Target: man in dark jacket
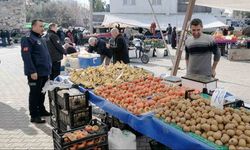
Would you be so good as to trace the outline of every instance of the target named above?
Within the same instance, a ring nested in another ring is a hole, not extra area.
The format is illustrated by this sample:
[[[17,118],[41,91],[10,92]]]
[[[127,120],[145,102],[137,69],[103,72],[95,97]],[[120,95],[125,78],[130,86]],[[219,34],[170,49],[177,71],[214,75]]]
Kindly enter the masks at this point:
[[[49,26],[49,29],[46,36],[47,45],[49,50],[52,62],[52,72],[50,76],[50,79],[53,80],[59,75],[60,75],[61,61],[63,58],[63,54],[67,54],[66,53],[62,45],[61,44],[60,39],[56,33],[57,31],[57,25],[55,23],[51,23]]]
[[[106,42],[104,40],[95,38],[96,37],[90,37],[88,41],[89,45],[90,45],[88,51],[89,52],[91,53],[96,52],[96,53],[101,55],[101,58],[102,62],[105,61],[104,63],[105,65],[109,65],[111,57],[112,57],[112,53],[110,49],[106,47]]]
[[[130,63],[128,49],[125,38],[120,34],[118,29],[117,28],[113,28],[111,31],[111,34],[114,39],[115,39],[115,46],[111,49],[113,49],[113,63],[120,62],[122,62],[126,64]]]
[[[168,24],[168,26],[166,30],[167,35],[168,39],[168,44],[171,44],[171,40],[172,28],[171,24]]]
[[[30,121],[36,123],[45,123],[45,120],[41,119],[41,116],[49,116],[50,114],[51,113],[47,112],[44,106],[45,95],[46,94],[42,93],[42,89],[48,79],[49,74],[50,76],[51,70],[51,61],[49,52],[46,43],[41,37],[43,33],[44,29],[43,28],[43,21],[41,20],[36,20],[32,21],[32,29],[29,34],[30,35],[27,35],[21,39],[21,53],[24,64],[24,72],[28,79],[28,84],[30,88],[29,99],[29,108],[31,119]]]

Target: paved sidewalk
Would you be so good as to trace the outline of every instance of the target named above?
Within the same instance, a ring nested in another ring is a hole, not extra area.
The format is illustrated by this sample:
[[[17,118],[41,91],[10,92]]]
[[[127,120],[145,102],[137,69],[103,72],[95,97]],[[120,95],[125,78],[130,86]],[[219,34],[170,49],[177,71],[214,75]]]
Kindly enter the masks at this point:
[[[28,107],[28,91],[29,91],[26,78],[23,73],[23,65],[20,53],[20,46],[14,46],[6,48],[0,48],[0,96],[0,149],[53,149],[53,144],[51,134],[51,126],[47,124],[39,125],[32,124],[29,122]],[[250,62],[231,62],[222,57],[217,70],[217,76],[220,80],[218,85],[235,94],[246,101],[250,102],[250,80],[249,76],[250,72]],[[132,60],[133,64],[148,69],[158,75],[164,73],[171,74],[169,69],[172,65],[168,56],[164,58],[150,58],[149,64],[143,64],[138,60]],[[177,76],[181,76],[185,74],[185,61],[181,60],[180,69]],[[176,51],[171,50],[171,54]],[[48,108],[48,103],[45,104]]]

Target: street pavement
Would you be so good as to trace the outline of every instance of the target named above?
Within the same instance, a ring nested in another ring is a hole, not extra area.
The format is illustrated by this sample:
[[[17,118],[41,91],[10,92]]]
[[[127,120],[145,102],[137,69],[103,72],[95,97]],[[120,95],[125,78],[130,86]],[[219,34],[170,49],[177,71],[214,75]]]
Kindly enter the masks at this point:
[[[7,48],[0,48],[0,97],[0,149],[40,149],[53,149],[53,143],[51,133],[52,128],[48,123],[40,125],[30,123],[30,120],[28,108],[28,95],[29,89],[27,84],[27,80],[23,72],[23,64],[20,53],[20,45],[15,45]],[[224,57],[222,57],[217,69],[217,78],[219,79],[218,86],[223,87],[228,91],[234,94],[245,101],[250,103],[250,80],[249,76],[250,72],[250,62],[239,62],[229,61]],[[137,59],[132,59],[132,64],[149,70],[153,72],[158,76],[164,73],[170,74],[170,69],[172,65],[170,57],[159,58],[150,58],[150,62],[147,64],[143,64]],[[182,58],[180,65],[180,69],[178,72],[178,76],[184,76],[186,71],[185,62]],[[46,106],[48,109],[48,99],[46,99]],[[175,54],[175,50],[171,50],[171,54]],[[47,122],[50,119],[46,118]]]

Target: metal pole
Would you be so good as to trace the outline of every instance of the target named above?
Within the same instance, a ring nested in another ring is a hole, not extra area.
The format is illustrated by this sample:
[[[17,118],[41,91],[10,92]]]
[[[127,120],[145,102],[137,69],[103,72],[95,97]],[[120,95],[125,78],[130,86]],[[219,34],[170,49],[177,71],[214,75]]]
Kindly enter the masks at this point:
[[[189,2],[186,13],[182,28],[182,30],[179,43],[178,42],[177,48],[174,64],[173,68],[172,69],[171,74],[172,76],[176,76],[177,74],[178,69],[181,58],[184,45],[184,41],[186,38],[188,27],[187,29],[190,20],[191,20],[193,8],[194,8],[195,2],[197,0],[189,0]]]
[[[150,0],[148,0],[148,2],[152,10],[154,19],[156,21],[157,25],[158,26],[163,40],[164,44],[165,47],[168,52],[168,56],[169,55],[172,62],[172,64],[174,64],[174,60],[172,56],[171,55],[166,42],[165,37],[166,36],[164,36],[159,23],[157,18],[156,17],[155,12],[153,8],[152,4]]]
[[[90,25],[89,28],[90,33],[93,34],[93,0],[89,0],[90,8],[90,12],[89,25]]]

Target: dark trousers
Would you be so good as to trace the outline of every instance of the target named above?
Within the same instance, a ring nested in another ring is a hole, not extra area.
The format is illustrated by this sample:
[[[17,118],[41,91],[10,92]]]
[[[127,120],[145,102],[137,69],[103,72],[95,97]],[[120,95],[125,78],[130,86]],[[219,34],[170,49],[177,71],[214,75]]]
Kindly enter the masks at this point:
[[[52,72],[50,76],[50,79],[53,80],[59,75],[60,75],[61,63],[61,61],[55,61],[57,62],[53,62],[52,65]]]
[[[45,99],[45,93],[42,93],[42,88],[43,88],[45,84],[48,79],[48,77],[38,77],[37,81],[30,78],[32,77],[28,76],[28,83],[30,88],[29,99],[29,107],[30,115],[32,118],[36,117],[40,117],[40,114],[44,111],[45,111],[44,101]]]

